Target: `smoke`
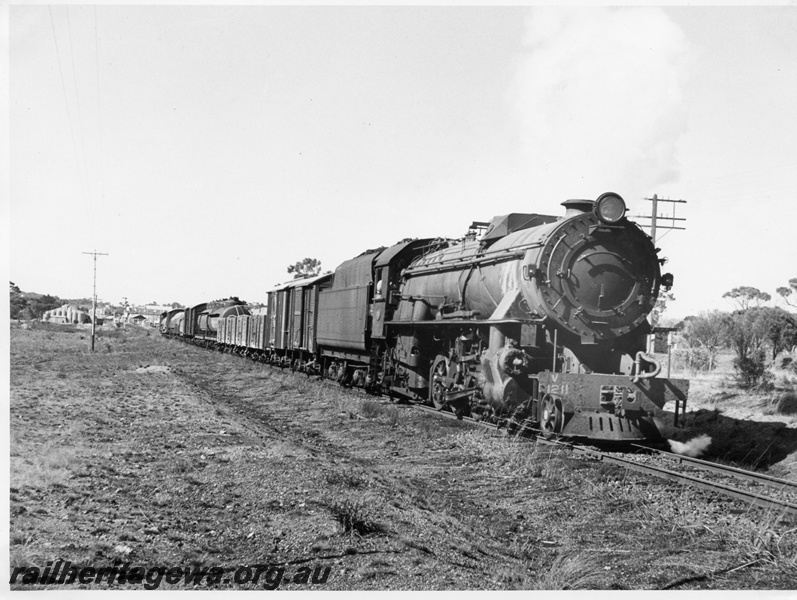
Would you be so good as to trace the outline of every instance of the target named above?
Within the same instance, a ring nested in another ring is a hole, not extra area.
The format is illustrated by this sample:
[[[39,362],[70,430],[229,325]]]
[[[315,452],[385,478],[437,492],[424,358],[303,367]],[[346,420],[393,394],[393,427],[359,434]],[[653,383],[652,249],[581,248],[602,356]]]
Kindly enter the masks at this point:
[[[517,64],[513,97],[520,121],[525,164],[533,189],[563,198],[582,197],[593,198],[605,191],[614,190],[629,198],[655,193],[657,186],[673,180],[677,177],[676,144],[686,127],[682,88],[687,70],[688,43],[683,32],[661,8],[532,8],[526,27],[523,55]]]
[[[690,457],[699,457],[706,451],[712,442],[712,440],[710,436],[704,434],[686,442],[679,442],[672,440],[668,440],[672,452],[678,454]]]

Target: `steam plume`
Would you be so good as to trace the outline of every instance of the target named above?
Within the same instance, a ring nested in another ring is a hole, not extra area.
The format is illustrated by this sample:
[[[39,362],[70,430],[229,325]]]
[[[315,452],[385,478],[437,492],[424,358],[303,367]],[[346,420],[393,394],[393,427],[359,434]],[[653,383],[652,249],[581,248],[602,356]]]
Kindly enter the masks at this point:
[[[706,451],[712,442],[712,440],[710,436],[704,434],[686,442],[679,442],[672,440],[668,440],[672,452],[678,454],[690,457],[699,457]]]
[[[582,197],[593,198],[598,192],[611,190],[638,197],[653,193],[655,186],[672,181],[677,174],[676,143],[686,128],[681,89],[686,73],[687,42],[683,32],[661,8],[591,8],[533,8],[526,25],[525,52],[517,66],[514,98],[522,126],[522,140],[532,186],[538,191],[569,198],[584,189]]]

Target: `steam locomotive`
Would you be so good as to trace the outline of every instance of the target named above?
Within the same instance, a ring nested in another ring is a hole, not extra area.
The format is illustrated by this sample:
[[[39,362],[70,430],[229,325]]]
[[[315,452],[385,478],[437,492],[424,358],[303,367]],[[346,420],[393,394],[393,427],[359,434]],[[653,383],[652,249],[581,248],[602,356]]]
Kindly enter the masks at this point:
[[[660,439],[676,424],[685,407],[689,381],[657,377],[662,367],[645,350],[650,326],[647,319],[661,289],[672,287],[673,275],[660,273],[661,260],[649,236],[627,218],[625,201],[616,193],[606,193],[594,200],[567,200],[564,217],[514,213],[472,224],[464,239],[414,239],[364,253],[341,264],[333,273],[291,281],[268,292],[267,309],[256,314],[235,298],[163,314],[161,332],[205,346],[244,355],[253,359],[332,379],[393,398],[430,404],[438,409],[556,436],[585,440],[622,442]],[[673,413],[663,410],[669,402]]]

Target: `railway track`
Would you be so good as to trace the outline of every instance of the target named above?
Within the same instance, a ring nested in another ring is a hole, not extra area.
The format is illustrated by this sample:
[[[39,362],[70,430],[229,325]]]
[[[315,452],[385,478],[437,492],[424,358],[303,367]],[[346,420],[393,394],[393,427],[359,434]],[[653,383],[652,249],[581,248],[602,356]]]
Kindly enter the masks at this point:
[[[645,446],[632,444],[639,452],[631,454],[627,453],[605,452],[594,448],[578,446],[568,442],[544,439],[538,432],[529,430],[530,437],[524,438],[531,442],[564,448],[580,456],[674,482],[692,486],[739,500],[751,506],[797,516],[797,483],[763,474],[713,462],[676,454]],[[420,405],[413,405],[421,410],[456,420],[456,415]],[[462,419],[484,428],[498,430],[496,425],[467,418]],[[732,486],[733,481],[742,482]]]
[[[569,442],[544,438],[541,431],[522,427],[512,435],[519,441],[554,446],[566,449],[580,456],[674,482],[692,486],[742,501],[751,506],[797,516],[797,482],[780,479],[755,472],[672,453],[646,446],[631,444],[639,452],[630,453],[604,452],[591,447],[579,446]],[[445,418],[460,419],[482,428],[497,431],[501,428],[495,424],[457,415],[411,401],[407,406]],[[743,482],[743,488],[728,483],[735,480]],[[662,465],[670,462],[670,468]]]
[[[717,493],[743,501],[749,505],[797,516],[797,484],[764,475],[702,460],[700,464],[677,460],[685,457],[661,451],[656,451],[649,455],[620,456],[586,448],[573,447],[575,451],[594,459],[619,465],[624,468],[671,481],[690,485],[705,490]],[[679,465],[689,465],[689,469],[674,470],[645,459],[663,457]],[[734,480],[744,482],[741,486],[729,484]]]

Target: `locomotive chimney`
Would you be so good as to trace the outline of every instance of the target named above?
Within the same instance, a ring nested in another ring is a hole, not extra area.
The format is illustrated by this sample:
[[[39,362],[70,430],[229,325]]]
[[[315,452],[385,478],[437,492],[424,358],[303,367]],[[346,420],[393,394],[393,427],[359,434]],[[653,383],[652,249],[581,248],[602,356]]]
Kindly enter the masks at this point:
[[[592,212],[594,207],[594,200],[571,199],[561,203],[566,209],[565,218],[576,216],[585,213]]]

